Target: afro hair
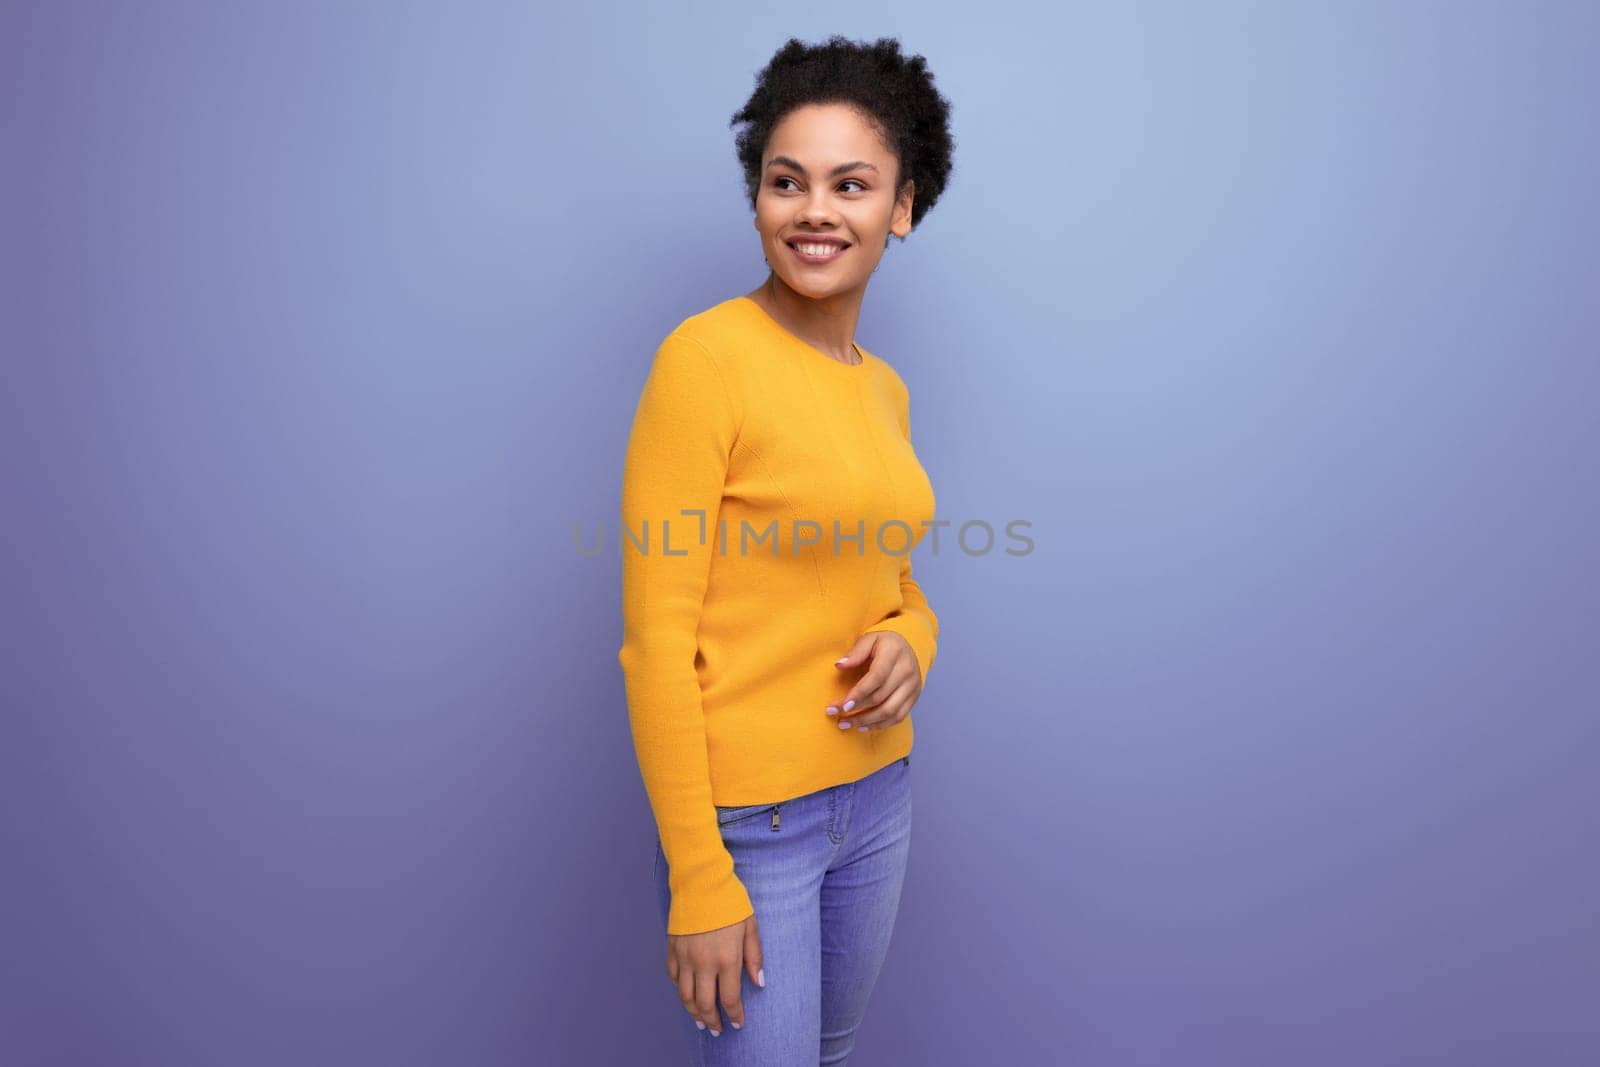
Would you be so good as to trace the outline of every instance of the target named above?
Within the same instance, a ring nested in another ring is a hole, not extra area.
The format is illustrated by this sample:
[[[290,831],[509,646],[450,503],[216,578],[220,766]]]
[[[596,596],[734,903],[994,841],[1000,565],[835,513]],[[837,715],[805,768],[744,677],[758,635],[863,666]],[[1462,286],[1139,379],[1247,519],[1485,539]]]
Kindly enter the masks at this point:
[[[940,198],[951,173],[954,142],[949,126],[951,105],[937,90],[923,55],[903,56],[898,39],[889,36],[868,44],[836,35],[815,46],[790,37],[758,75],[756,88],[742,109],[735,113],[729,125],[747,124],[736,136],[736,153],[743,169],[747,195],[754,211],[760,186],[762,158],[773,130],[790,111],[811,104],[841,103],[855,107],[876,128],[885,145],[900,163],[896,190],[909,180],[915,182],[911,222],[913,229]]]

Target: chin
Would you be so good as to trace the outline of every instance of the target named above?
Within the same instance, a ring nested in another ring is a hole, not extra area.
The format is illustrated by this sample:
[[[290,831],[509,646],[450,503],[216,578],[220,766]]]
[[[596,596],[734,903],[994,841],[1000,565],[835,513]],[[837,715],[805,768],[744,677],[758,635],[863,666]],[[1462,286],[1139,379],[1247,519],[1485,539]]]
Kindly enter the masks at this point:
[[[859,284],[856,279],[848,278],[833,279],[825,285],[806,279],[795,279],[779,274],[779,279],[794,292],[812,299],[821,299],[853,290]]]

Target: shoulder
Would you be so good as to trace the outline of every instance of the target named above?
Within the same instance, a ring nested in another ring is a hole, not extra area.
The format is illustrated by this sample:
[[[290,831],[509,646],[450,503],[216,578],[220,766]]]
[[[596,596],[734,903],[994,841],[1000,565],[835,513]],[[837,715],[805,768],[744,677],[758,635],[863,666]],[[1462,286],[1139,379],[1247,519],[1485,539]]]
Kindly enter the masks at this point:
[[[720,305],[684,317],[668,331],[657,347],[650,375],[651,379],[660,382],[659,388],[677,398],[675,402],[713,407],[730,414],[742,426],[746,406],[737,356],[742,349],[730,333],[728,309]]]
[[[668,335],[691,341],[706,352],[720,367],[726,368],[743,352],[748,351],[753,334],[752,320],[740,297],[733,297],[687,316],[674,326]]]
[[[760,377],[771,364],[771,360],[764,358],[763,346],[771,345],[771,338],[765,331],[759,308],[745,298],[733,297],[686,316],[673,327],[663,343],[695,351],[697,357],[712,368],[737,408],[743,409],[743,398],[753,387],[753,380]]]
[[[739,350],[736,333],[737,308],[731,306],[735,301],[728,300],[688,315],[671,326],[658,345],[655,359],[656,365],[691,363],[707,368],[720,377],[726,377],[729,371],[730,357]]]
[[[902,404],[909,403],[909,391],[904,381],[896,369],[893,363],[857,342],[857,347],[873,364],[878,373],[878,377],[891,394],[895,396]]]

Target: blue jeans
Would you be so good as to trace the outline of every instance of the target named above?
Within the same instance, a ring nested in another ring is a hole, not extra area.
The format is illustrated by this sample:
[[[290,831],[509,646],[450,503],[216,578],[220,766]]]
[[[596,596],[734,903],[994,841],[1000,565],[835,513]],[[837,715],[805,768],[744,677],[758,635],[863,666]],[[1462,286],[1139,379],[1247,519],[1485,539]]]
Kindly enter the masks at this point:
[[[912,810],[908,756],[863,778],[784,801],[717,809],[721,835],[754,907],[761,942],[765,988],[741,971],[744,1028],[732,1029],[724,1012],[721,1036],[700,1030],[679,1002],[678,1019],[692,1051],[686,1062],[697,1067],[811,1067],[846,1063],[890,942],[907,864]],[[671,905],[666,863],[658,838],[655,853],[655,878],[663,933]]]

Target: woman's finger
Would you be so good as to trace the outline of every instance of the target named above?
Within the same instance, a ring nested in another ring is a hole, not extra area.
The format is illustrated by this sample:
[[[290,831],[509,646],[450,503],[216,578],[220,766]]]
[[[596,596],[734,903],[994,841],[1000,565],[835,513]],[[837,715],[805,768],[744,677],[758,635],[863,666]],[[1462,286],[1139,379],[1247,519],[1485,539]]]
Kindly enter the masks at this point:
[[[890,697],[907,683],[917,677],[917,670],[909,654],[890,653],[888,661],[889,672],[883,681],[865,694],[848,713],[841,710],[839,717],[841,721],[850,721],[855,727],[882,717],[881,707]]]
[[[827,713],[836,718],[842,728],[853,725],[855,718],[865,711],[877,705],[893,681],[890,665],[886,662],[875,664],[872,671],[861,679],[844,699],[828,707]]]
[[[720,1004],[730,1023],[735,1029],[743,1028],[744,1020],[742,1001],[742,980],[743,964],[742,960],[733,960],[719,974]]]
[[[841,723],[849,722],[852,727],[869,720],[869,713],[876,714],[884,702],[907,681],[916,676],[916,669],[909,655],[891,651],[884,654],[882,662],[885,672],[881,680],[874,681],[864,678],[860,684],[861,692],[860,697],[843,701],[837,708],[837,717]],[[849,710],[845,710],[844,705],[850,705]]]
[[[911,679],[899,686],[875,709],[855,725],[854,729],[867,731],[887,728],[901,721],[908,715],[915,700],[915,680]]]
[[[843,721],[849,716],[874,705],[893,687],[893,677],[901,650],[909,647],[902,636],[886,632],[876,634],[871,649],[868,670],[856,683],[843,699],[827,706],[826,713]]]
[[[718,972],[713,966],[703,970],[697,970],[695,981],[695,1014],[699,1022],[712,1032],[713,1036],[721,1036],[722,1023],[717,1002],[717,986]]]
[[[695,998],[695,970],[687,961],[680,961],[676,980],[681,1001],[686,1011],[694,1018],[697,1014],[697,1010]]]

